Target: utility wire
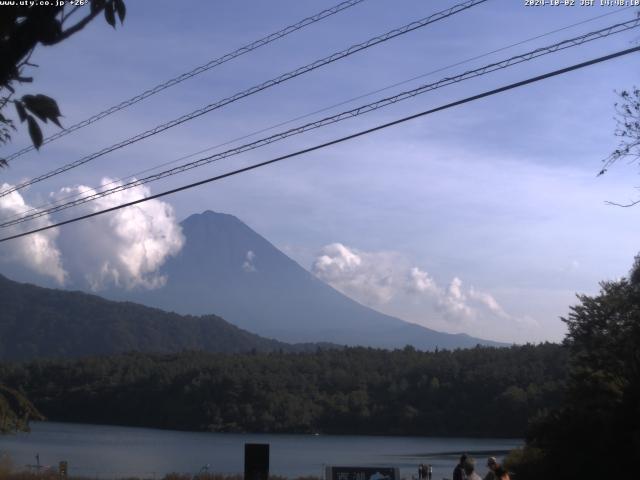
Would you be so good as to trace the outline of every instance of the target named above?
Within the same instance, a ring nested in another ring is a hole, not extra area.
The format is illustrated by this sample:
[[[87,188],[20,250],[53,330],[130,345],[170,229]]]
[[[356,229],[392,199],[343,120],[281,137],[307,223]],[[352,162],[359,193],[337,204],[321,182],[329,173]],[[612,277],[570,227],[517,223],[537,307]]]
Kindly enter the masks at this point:
[[[448,9],[436,13],[428,17],[410,23],[381,35],[372,38],[362,43],[354,45],[346,49],[284,74],[219,101],[208,105],[185,115],[101,150],[27,181],[0,192],[0,198],[11,193],[77,167],[104,155],[164,131],[246,97],[294,78],[363,50],[405,34],[456,14],[487,1],[488,0],[467,0]]]
[[[293,118],[258,130],[180,157],[169,161],[164,162],[118,179],[112,180],[98,187],[92,188],[95,190],[119,183],[134,179],[142,175],[196,156],[234,143],[274,129],[353,102],[391,89],[440,72],[501,52],[526,43],[606,17],[620,13],[633,7],[625,7],[556,29],[517,42],[437,69],[357,96],[323,108]],[[75,193],[60,198],[55,201],[29,208],[0,219],[0,222],[9,221],[31,212],[42,210],[43,208],[61,204],[70,199],[81,197],[84,193]]]
[[[183,191],[272,164],[341,143],[418,118],[494,95],[580,69],[626,55],[640,51],[640,45],[567,67],[491,90],[412,115],[404,117],[394,121],[379,125],[359,132],[265,161],[202,180],[123,204],[42,227],[18,234],[0,238],[0,243],[4,242],[90,218],[155,199]]]
[[[4,228],[80,205],[113,194],[184,172],[219,160],[233,156],[312,130],[371,112],[414,97],[421,94],[446,86],[500,70],[552,53],[560,51],[631,29],[640,26],[640,17],[632,20],[543,47],[451,77],[447,77],[435,82],[407,91],[312,122],[218,153],[139,179],[79,198],[65,203],[61,203],[39,211],[0,223],[0,227]]]
[[[170,79],[126,100],[64,129],[44,139],[42,145],[63,137],[73,132],[98,121],[116,112],[126,108],[162,91],[225,63],[233,59],[269,44],[307,26],[315,23],[360,3],[365,0],[347,0],[273,33],[195,68],[190,71]],[[8,156],[4,159],[9,162],[22,155],[35,149],[32,144]]]

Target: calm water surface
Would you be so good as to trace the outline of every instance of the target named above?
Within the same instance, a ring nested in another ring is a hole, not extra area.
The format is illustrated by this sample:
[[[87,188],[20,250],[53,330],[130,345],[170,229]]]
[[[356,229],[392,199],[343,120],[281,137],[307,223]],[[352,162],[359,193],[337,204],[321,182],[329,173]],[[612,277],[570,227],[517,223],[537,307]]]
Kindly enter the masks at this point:
[[[158,478],[169,472],[197,473],[206,464],[211,471],[223,473],[242,473],[244,443],[270,443],[270,470],[272,474],[293,477],[308,475],[324,476],[324,465],[392,466],[400,468],[402,477],[417,476],[417,464],[433,464],[434,479],[450,478],[460,452],[468,452],[478,459],[478,471],[483,477],[486,470],[484,464],[488,456],[502,457],[507,450],[520,446],[523,442],[512,439],[488,439],[421,437],[383,437],[361,436],[240,434],[183,432],[138,428],[43,422],[32,423],[32,433],[0,437],[0,453],[8,454],[16,467],[36,464],[35,455],[39,454],[40,464],[56,466],[61,459],[69,462],[69,474],[103,479],[136,476],[144,478]]]

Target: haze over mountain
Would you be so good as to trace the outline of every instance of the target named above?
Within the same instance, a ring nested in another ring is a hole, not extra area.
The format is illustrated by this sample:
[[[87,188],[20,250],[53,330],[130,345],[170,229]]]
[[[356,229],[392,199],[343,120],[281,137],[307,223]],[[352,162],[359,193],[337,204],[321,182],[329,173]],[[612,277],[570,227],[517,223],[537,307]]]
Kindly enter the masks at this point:
[[[208,211],[188,217],[181,224],[186,241],[180,252],[167,260],[161,268],[161,274],[167,278],[164,287],[152,290],[111,290],[103,293],[110,298],[130,300],[166,310],[186,314],[200,315],[213,313],[244,329],[287,342],[328,342],[389,348],[401,348],[408,344],[420,349],[471,347],[477,344],[494,345],[498,343],[471,337],[467,335],[442,333],[383,314],[354,301],[318,279],[237,218],[231,215]]]

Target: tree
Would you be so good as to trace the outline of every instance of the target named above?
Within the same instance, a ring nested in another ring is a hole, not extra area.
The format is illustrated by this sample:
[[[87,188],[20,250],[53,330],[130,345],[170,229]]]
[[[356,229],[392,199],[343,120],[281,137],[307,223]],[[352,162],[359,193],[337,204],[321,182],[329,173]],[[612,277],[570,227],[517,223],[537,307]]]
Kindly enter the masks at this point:
[[[604,160],[604,164],[597,176],[604,175],[613,164],[622,159],[627,159],[634,162],[640,159],[640,88],[634,85],[631,89],[627,89],[617,92],[620,100],[614,104],[615,112],[616,128],[614,133],[620,140],[616,149]],[[607,204],[624,207],[630,207],[640,203],[640,199],[626,204],[620,204],[613,202],[607,202]],[[640,19],[640,11],[635,15]]]
[[[58,44],[80,31],[102,12],[111,27],[116,27],[116,14],[122,24],[126,14],[126,8],[123,0],[89,0],[88,10],[79,5],[74,6],[69,2],[50,2],[50,6],[32,6],[20,5],[20,1],[13,6],[3,6],[0,18],[0,144],[7,144],[11,139],[11,132],[16,129],[16,122],[5,112],[11,103],[15,106],[17,117],[21,123],[26,122],[31,139],[36,148],[41,147],[43,136],[38,120],[45,123],[50,120],[61,128],[59,119],[61,113],[55,100],[43,94],[25,95],[18,99],[13,98],[17,84],[32,83],[33,78],[25,75],[25,69],[37,66],[28,62],[34,50],[38,45],[50,46]],[[84,11],[85,15],[74,22],[70,19],[79,11]],[[6,166],[6,161],[0,158],[0,166]]]
[[[44,418],[25,396],[16,390],[0,385],[0,433],[8,433],[18,431],[28,431],[29,427],[29,420],[42,420]]]
[[[615,103],[616,117],[616,125],[615,135],[620,138],[620,142],[618,146],[605,161],[605,165],[599,174],[604,174],[609,166],[621,159],[627,158],[632,161],[637,161],[640,157],[640,88],[634,86],[632,89],[619,92],[620,101]]]
[[[578,295],[579,304],[571,308],[571,312],[565,320],[569,329],[564,343],[569,347],[569,378],[565,400],[562,408],[548,416],[530,430],[524,452],[520,452],[520,464],[512,467],[521,479],[551,476],[562,478],[612,478],[635,471],[635,462],[640,454],[640,340],[640,256],[638,256],[628,277],[616,281],[602,282],[600,292],[597,296]]]
[[[11,139],[11,131],[16,130],[15,121],[5,112],[11,103],[15,106],[17,117],[21,123],[26,122],[31,139],[36,148],[41,147],[43,136],[38,120],[45,123],[50,120],[61,128],[59,118],[61,114],[55,99],[42,94],[27,94],[18,99],[13,98],[17,84],[29,83],[33,81],[32,77],[25,76],[25,69],[37,66],[28,62],[34,50],[38,45],[50,46],[58,44],[80,31],[102,12],[111,27],[116,27],[116,14],[122,24],[126,14],[126,8],[123,0],[89,0],[89,7],[84,16],[73,23],[70,19],[78,12],[83,11],[82,5],[73,6],[68,2],[51,2],[50,6],[33,6],[21,5],[19,1],[14,6],[3,5],[0,20],[0,144],[7,144]],[[0,433],[28,429],[28,420],[42,417],[24,395],[0,384]],[[0,157],[0,167],[7,167],[7,162]]]
[[[615,134],[620,140],[618,147],[609,155],[599,175],[603,175],[613,164],[622,159],[628,159],[631,163],[640,159],[640,88],[634,86],[632,89],[619,92],[620,101],[615,103],[616,119],[617,124]],[[639,204],[640,199],[626,204],[621,204],[613,202],[606,202],[612,205],[626,207],[630,207]]]

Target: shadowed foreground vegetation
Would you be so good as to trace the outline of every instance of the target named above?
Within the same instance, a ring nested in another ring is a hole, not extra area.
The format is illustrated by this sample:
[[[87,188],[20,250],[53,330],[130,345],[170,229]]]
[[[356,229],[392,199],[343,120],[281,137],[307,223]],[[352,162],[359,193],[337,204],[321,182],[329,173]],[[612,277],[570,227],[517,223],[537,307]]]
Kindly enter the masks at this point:
[[[200,474],[194,477],[190,474],[176,473],[170,473],[162,477],[150,478],[128,477],[116,477],[120,480],[244,480],[244,476],[240,474],[232,475],[228,475],[208,473]],[[39,473],[23,471],[17,471],[3,468],[0,464],[0,480],[61,480],[58,472],[54,470],[50,470]],[[309,476],[290,478],[270,475],[268,480],[321,480],[317,477]],[[90,476],[86,477],[69,475],[68,480],[95,480],[95,477]]]
[[[24,395],[17,391],[6,387],[0,384],[0,434],[2,434],[19,431],[29,431],[29,420],[43,420],[44,418]]]
[[[197,352],[163,355],[135,353],[75,360],[38,361],[0,365],[0,382],[23,392],[49,420],[221,432],[392,434],[399,435],[523,437],[530,418],[535,418],[561,403],[566,372],[566,350],[560,345],[542,344],[504,348],[482,347],[454,351],[420,352],[410,347],[393,351],[364,348],[351,348],[303,353],[217,354]]]
[[[640,328],[640,254],[627,278],[600,283],[600,293],[594,296],[578,295],[579,303],[571,308],[571,312],[564,320],[569,329],[564,342],[568,355],[568,373],[566,391],[561,406],[532,422],[526,436],[527,443],[524,449],[513,451],[508,460],[519,480],[535,480],[544,478],[623,478],[637,472],[640,455]]]

